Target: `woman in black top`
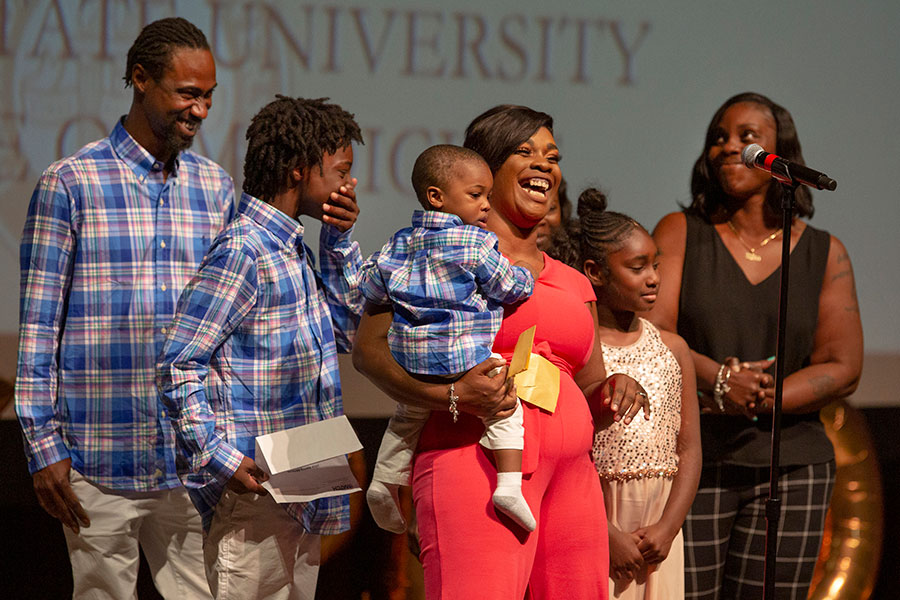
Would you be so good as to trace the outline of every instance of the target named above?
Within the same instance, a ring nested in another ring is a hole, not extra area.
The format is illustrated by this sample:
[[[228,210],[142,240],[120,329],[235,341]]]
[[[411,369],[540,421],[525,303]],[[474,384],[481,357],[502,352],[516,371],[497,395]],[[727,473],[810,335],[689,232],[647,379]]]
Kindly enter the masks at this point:
[[[660,326],[681,334],[692,349],[700,393],[703,466],[700,488],[684,526],[687,598],[721,599],[762,598],[765,545],[765,506],[768,484],[780,271],[781,224],[780,187],[766,172],[743,166],[740,151],[752,142],[795,163],[804,164],[792,118],[787,111],[764,96],[746,92],[731,98],[716,112],[708,128],[704,149],[692,170],[692,204],[682,212],[665,215],[652,234],[660,249],[661,291],[650,319]],[[840,240],[801,221],[813,215],[812,197],[807,187],[797,189],[795,217],[791,230],[791,266],[786,347],[779,495],[782,499],[776,578],[776,597],[805,599],[819,550],[825,515],[834,482],[834,453],[817,413],[828,402],[850,395],[857,386],[862,364],[862,330],[849,255]]]

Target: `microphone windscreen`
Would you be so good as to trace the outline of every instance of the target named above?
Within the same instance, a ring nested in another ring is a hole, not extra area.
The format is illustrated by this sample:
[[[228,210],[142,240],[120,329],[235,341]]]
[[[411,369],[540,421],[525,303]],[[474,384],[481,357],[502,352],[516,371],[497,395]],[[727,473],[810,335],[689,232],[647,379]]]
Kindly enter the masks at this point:
[[[750,144],[749,146],[745,146],[743,151],[741,153],[741,159],[749,170],[756,166],[756,158],[760,152],[765,152],[759,144]]]
[[[749,168],[754,168],[756,161],[756,159],[760,153],[764,152],[764,149],[758,144],[750,144],[743,149],[741,156],[743,164]]]

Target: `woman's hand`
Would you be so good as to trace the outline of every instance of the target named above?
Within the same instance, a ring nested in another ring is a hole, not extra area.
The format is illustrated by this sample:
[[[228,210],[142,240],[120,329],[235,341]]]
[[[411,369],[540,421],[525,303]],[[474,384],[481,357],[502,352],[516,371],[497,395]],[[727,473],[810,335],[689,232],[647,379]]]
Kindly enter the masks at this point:
[[[649,526],[640,528],[633,533],[640,540],[637,545],[637,548],[640,552],[644,561],[649,564],[661,563],[666,558],[668,554],[677,531],[673,532],[666,528],[659,521]]]
[[[507,417],[513,414],[517,404],[516,392],[513,378],[507,379],[507,364],[503,359],[495,358],[489,358],[471,369],[461,378],[454,383],[455,392],[458,397],[458,409],[463,412],[467,412],[480,417]],[[491,373],[496,369],[500,369],[497,373]]]
[[[390,307],[369,304],[361,318],[353,351],[353,363],[356,369],[365,375],[377,386],[395,400],[433,410],[447,410],[449,399],[449,384],[444,382],[436,383],[414,378],[399,365],[390,353],[387,337],[392,319]],[[511,415],[517,405],[514,382],[506,380],[507,367],[503,359],[489,358],[471,369],[454,383],[454,392],[457,397],[457,410],[482,417],[496,415],[503,417]],[[492,376],[492,371],[499,367],[500,371]]]
[[[608,525],[609,536],[610,574],[615,580],[628,581],[635,579],[644,566],[644,560],[638,547],[641,540],[637,535],[623,532],[610,524]]]
[[[648,395],[644,389],[635,379],[623,374],[617,373],[609,376],[601,386],[601,397],[604,405],[608,406],[612,412],[614,421],[621,421],[626,425],[632,421],[639,411],[643,410],[645,419],[650,419],[650,407]]]
[[[757,410],[757,406],[765,402],[768,394],[774,394],[774,377],[763,371],[773,364],[775,358],[758,361],[740,361],[734,357],[729,357],[724,364],[732,371],[727,383],[730,389],[723,397],[725,412],[729,414],[743,415],[750,419],[755,417]]]

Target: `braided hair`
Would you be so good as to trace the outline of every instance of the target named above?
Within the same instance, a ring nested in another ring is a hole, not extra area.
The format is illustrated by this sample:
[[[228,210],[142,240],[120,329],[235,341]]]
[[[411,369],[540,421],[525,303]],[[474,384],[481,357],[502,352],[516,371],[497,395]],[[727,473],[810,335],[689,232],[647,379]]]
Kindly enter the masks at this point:
[[[634,219],[622,213],[607,210],[607,198],[601,191],[589,187],[579,195],[577,210],[578,220],[570,220],[554,234],[550,255],[582,272],[585,261],[592,260],[598,264],[605,277],[609,275],[608,255],[620,250],[633,231],[638,228],[646,233],[646,229]]]
[[[209,50],[207,39],[201,30],[184,18],[173,17],[156,20],[144,27],[128,51],[126,69],[124,79],[126,89],[133,84],[132,75],[135,65],[139,64],[147,71],[154,81],[160,81],[166,68],[170,65],[172,52],[178,48]]]
[[[243,191],[266,202],[285,189],[288,173],[295,168],[307,169],[317,166],[321,169],[324,154],[332,154],[354,142],[363,143],[361,131],[352,114],[335,104],[325,103],[329,98],[307,99],[276,95],[276,99],[261,109],[252,119],[246,134],[248,145],[243,171],[244,175]]]

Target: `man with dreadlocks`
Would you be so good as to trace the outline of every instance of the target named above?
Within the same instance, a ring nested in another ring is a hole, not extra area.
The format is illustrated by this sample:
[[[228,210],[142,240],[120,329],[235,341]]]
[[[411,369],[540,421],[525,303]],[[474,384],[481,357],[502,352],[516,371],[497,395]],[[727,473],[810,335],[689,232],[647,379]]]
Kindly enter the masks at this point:
[[[216,598],[314,598],[319,565],[320,535],[342,532],[350,526],[347,496],[278,506],[259,483],[268,477],[254,462],[255,437],[343,414],[336,352],[349,352],[364,305],[357,284],[362,255],[349,235],[359,213],[351,170],[353,158],[352,142],[363,142],[353,116],[325,99],[311,100],[279,96],[253,117],[248,131],[243,190],[235,219],[219,234],[197,274],[179,300],[176,316],[158,362],[157,383],[176,430],[179,453],[183,459],[181,475],[207,530],[204,548],[208,582]],[[311,249],[305,245],[300,215],[322,221],[318,272]]]
[[[185,19],[169,18],[147,24],[129,50],[124,80],[134,93],[129,113],[117,121],[110,135],[49,166],[41,176],[30,203],[21,246],[20,338],[15,404],[25,438],[25,449],[39,504],[63,523],[73,572],[75,597],[132,598],[136,587],[140,545],[149,562],[157,589],[167,598],[210,598],[202,573],[201,524],[176,474],[174,433],[154,386],[154,365],[181,290],[196,271],[214,236],[229,221],[235,204],[232,179],[217,164],[187,150],[209,110],[216,81],[215,63],[203,32]]]

